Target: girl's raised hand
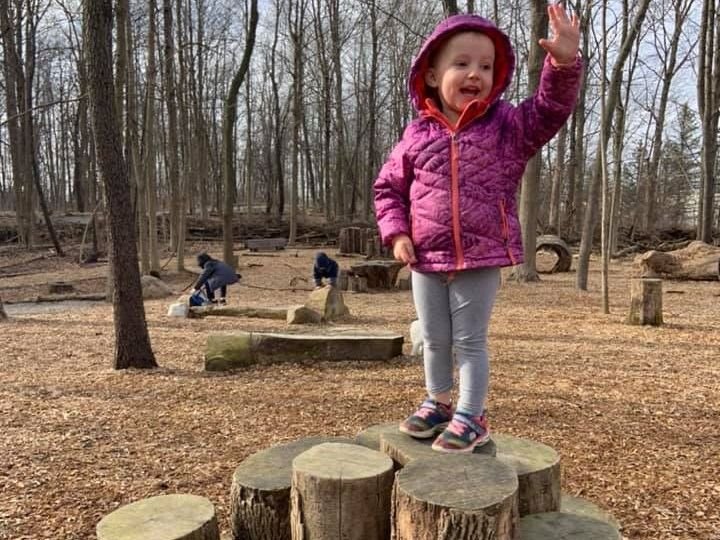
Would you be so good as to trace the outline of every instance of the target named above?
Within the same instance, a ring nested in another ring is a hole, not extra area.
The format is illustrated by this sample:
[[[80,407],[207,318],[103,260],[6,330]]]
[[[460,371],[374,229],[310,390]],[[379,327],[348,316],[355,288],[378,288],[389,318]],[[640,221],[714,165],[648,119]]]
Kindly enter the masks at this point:
[[[542,38],[539,41],[540,46],[544,48],[551,57],[552,62],[556,65],[565,65],[572,64],[575,60],[577,56],[580,41],[579,20],[575,13],[570,17],[561,3],[548,5],[549,24],[553,35],[551,40]]]

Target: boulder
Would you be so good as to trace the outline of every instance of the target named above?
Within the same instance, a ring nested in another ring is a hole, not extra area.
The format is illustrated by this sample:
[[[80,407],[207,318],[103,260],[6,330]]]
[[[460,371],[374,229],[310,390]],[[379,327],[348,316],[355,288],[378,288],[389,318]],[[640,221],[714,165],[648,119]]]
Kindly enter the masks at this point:
[[[321,314],[316,311],[305,306],[301,305],[302,306],[293,306],[287,309],[286,319],[288,324],[317,324],[321,322],[323,318]]]
[[[161,280],[153,276],[147,275],[143,275],[141,278],[141,283],[143,299],[152,299],[165,298],[173,295],[172,289],[165,283]]]
[[[339,288],[331,286],[326,286],[311,292],[308,299],[305,304],[306,307],[321,314],[324,321],[332,321],[343,317],[350,314],[344,303],[342,291]]]

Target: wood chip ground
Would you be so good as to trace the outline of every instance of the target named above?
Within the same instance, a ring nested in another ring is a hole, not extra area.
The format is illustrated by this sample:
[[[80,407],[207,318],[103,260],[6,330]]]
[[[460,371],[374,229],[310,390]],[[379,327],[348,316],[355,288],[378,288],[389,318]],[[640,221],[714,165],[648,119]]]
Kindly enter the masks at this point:
[[[352,436],[369,426],[401,419],[424,397],[422,366],[408,354],[390,362],[342,362],[263,366],[233,373],[204,373],[203,353],[207,332],[218,330],[282,330],[284,322],[259,319],[175,319],[165,316],[171,299],[146,301],[149,331],[160,368],[152,371],[114,371],[111,367],[113,341],[112,307],[104,303],[80,310],[17,316],[0,326],[0,540],[94,538],[95,523],[121,505],[161,493],[188,493],[205,496],[216,505],[222,531],[227,531],[230,482],[234,469],[245,457],[260,449],[312,435]],[[562,458],[562,490],[591,500],[612,513],[622,523],[624,538],[655,540],[720,540],[720,283],[665,282],[663,328],[629,326],[624,323],[629,304],[629,279],[635,272],[629,261],[611,264],[611,315],[601,314],[598,263],[593,260],[589,292],[576,291],[573,273],[546,276],[537,284],[503,283],[490,329],[491,370],[490,419],[494,430],[539,441],[556,448]],[[291,290],[311,275],[313,249],[292,250],[259,256],[241,254],[242,284],[229,288],[230,305],[279,306],[302,303],[308,292]],[[43,293],[49,281],[71,281],[79,293],[104,291],[105,266],[79,268],[70,261],[7,250],[0,251],[0,297],[11,302]],[[407,333],[415,314],[408,290],[346,295],[354,326]],[[192,273],[164,275],[177,293],[193,279]],[[361,259],[338,257],[343,268]],[[217,254],[220,246],[201,246]]]

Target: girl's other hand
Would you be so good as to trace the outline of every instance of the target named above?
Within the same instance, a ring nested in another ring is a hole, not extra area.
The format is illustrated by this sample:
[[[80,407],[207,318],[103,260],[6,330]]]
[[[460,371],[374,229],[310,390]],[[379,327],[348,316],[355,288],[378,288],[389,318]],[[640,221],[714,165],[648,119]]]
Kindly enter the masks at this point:
[[[398,260],[406,264],[414,264],[417,262],[415,256],[413,244],[409,236],[403,234],[393,238],[393,254],[396,260]]]
[[[553,35],[551,40],[547,39],[540,39],[539,43],[547,52],[551,56],[551,60],[554,65],[568,65],[574,63],[578,53],[580,39],[579,24],[579,19],[575,13],[570,17],[561,3],[548,5],[549,24]]]

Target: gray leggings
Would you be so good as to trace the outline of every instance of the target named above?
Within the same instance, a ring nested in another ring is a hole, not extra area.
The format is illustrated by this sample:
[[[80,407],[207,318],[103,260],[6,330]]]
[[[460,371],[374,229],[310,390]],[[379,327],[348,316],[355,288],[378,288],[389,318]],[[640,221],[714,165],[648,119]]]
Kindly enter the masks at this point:
[[[452,350],[454,346],[459,375],[459,392],[457,408],[475,415],[482,414],[488,391],[489,367],[487,344],[487,336],[490,317],[500,282],[500,268],[484,268],[457,272],[449,281],[447,273],[428,273],[412,272],[412,291],[423,339],[424,367],[427,392],[432,395],[450,391],[453,386],[453,361]]]

